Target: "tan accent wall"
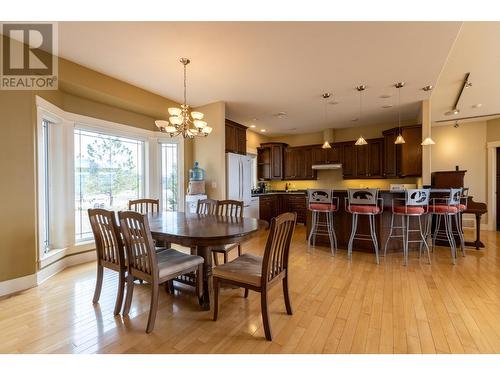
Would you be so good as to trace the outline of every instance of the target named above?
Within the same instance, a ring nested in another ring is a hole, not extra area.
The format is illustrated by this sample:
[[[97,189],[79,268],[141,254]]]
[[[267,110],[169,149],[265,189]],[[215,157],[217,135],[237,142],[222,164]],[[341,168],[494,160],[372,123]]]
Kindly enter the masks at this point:
[[[205,169],[206,192],[209,198],[221,200],[226,198],[226,182],[225,159],[225,104],[221,102],[209,104],[195,109],[205,114],[205,119],[214,131],[207,137],[199,138],[194,138],[193,149],[193,161],[198,161],[201,168]]]
[[[249,129],[248,128],[246,132],[247,146],[247,153],[257,154],[257,147],[259,147],[261,143],[269,142],[270,141],[269,137],[263,135],[259,133],[253,131]]]
[[[0,216],[0,281],[12,279],[32,274],[36,271],[36,220],[35,209],[36,205],[35,194],[35,170],[34,166],[35,154],[35,148],[32,105],[33,101],[33,93],[28,91],[0,91],[0,126],[2,135],[0,139],[0,167],[1,175],[0,192],[2,212]]]

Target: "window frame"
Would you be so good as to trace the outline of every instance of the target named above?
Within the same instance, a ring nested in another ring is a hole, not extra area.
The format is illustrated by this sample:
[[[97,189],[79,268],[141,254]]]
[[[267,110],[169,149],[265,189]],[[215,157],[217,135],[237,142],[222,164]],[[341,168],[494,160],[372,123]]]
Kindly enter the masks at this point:
[[[37,141],[36,145],[37,185],[37,250],[40,269],[44,268],[60,258],[70,255],[95,250],[94,240],[75,242],[75,165],[74,142],[74,130],[78,129],[137,140],[143,142],[143,195],[150,197],[161,197],[161,143],[178,143],[178,211],[184,211],[184,182],[184,139],[179,137],[172,138],[167,134],[135,127],[127,125],[67,112],[36,95],[37,119],[36,127]],[[43,139],[43,127],[41,122],[45,120],[58,127],[60,144],[53,148],[59,153],[62,165],[57,174],[53,174],[65,189],[60,200],[62,202],[58,208],[57,214],[60,225],[57,230],[61,231],[59,245],[52,248],[47,252],[43,251],[43,237],[44,218],[40,216],[44,211],[46,200],[43,193],[43,178],[44,164],[41,144]]]

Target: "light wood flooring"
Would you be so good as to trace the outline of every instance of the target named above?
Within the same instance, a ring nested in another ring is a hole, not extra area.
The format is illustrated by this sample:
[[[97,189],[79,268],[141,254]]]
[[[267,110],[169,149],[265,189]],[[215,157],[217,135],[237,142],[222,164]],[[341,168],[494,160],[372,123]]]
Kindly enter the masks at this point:
[[[100,303],[94,306],[92,300],[95,278],[95,263],[88,263],[70,268],[51,278],[40,286],[0,301],[0,353],[500,353],[500,235],[495,232],[481,233],[487,249],[479,251],[469,249],[466,258],[459,257],[456,267],[451,265],[448,247],[438,247],[432,257],[432,266],[412,252],[408,267],[402,266],[402,254],[389,254],[377,267],[373,254],[354,253],[352,262],[347,261],[345,250],[339,250],[337,257],[331,257],[327,248],[318,248],[313,253],[307,253],[303,226],[298,226],[292,244],[290,266],[291,297],[294,315],[286,316],[281,287],[275,287],[270,294],[270,312],[274,341],[268,343],[264,338],[260,310],[260,296],[252,291],[246,300],[241,289],[223,289],[219,321],[213,323],[211,312],[201,311],[193,294],[186,287],[173,296],[162,292],[154,331],[149,335],[145,333],[150,294],[148,285],[139,285],[135,290],[132,308],[128,318],[112,315],[117,281],[116,273],[106,271]],[[261,253],[268,233],[264,231],[243,245],[243,252]]]

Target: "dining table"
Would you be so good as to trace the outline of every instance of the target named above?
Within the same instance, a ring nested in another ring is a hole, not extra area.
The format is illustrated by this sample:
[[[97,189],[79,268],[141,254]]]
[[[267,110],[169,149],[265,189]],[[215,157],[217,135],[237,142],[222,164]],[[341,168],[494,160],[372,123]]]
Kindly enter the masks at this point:
[[[262,222],[255,218],[238,217],[211,215],[183,212],[166,211],[148,214],[148,219],[152,236],[155,240],[177,244],[191,248],[200,256],[204,259],[203,268],[203,292],[200,301],[200,305],[206,310],[210,310],[210,281],[212,273],[212,248],[219,248],[229,244],[237,243],[246,240],[257,232],[262,226]]]

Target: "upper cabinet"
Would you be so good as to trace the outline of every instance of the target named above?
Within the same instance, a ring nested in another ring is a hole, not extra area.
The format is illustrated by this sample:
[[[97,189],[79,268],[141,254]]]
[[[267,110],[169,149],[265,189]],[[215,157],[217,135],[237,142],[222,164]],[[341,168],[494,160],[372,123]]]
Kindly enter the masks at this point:
[[[343,175],[344,179],[368,179],[383,178],[384,138],[379,138],[375,139],[367,139],[367,145],[357,146],[352,142],[346,142],[342,143],[343,154],[342,167]]]
[[[304,146],[302,147],[286,147],[284,153],[284,179],[289,180],[305,180],[316,179],[316,171],[312,169],[313,161],[313,155],[316,150],[316,146]]]
[[[323,149],[320,145],[316,146],[312,149],[312,165],[341,163],[342,157],[342,145],[337,143],[331,145],[331,148]]]
[[[246,153],[246,127],[231,120],[227,119],[225,121],[225,152],[229,152],[234,153],[245,155]]]
[[[421,142],[422,134],[421,125],[401,127],[402,134],[406,143],[398,145],[394,144],[399,131],[398,127],[383,132],[384,138],[384,157],[385,161],[384,166],[384,177],[390,178],[403,177],[413,177],[422,175],[422,149]]]
[[[260,147],[257,150],[257,175],[258,179],[271,180],[282,180],[284,175],[284,150],[287,145],[283,143],[277,143],[271,142],[269,143],[262,143]]]

